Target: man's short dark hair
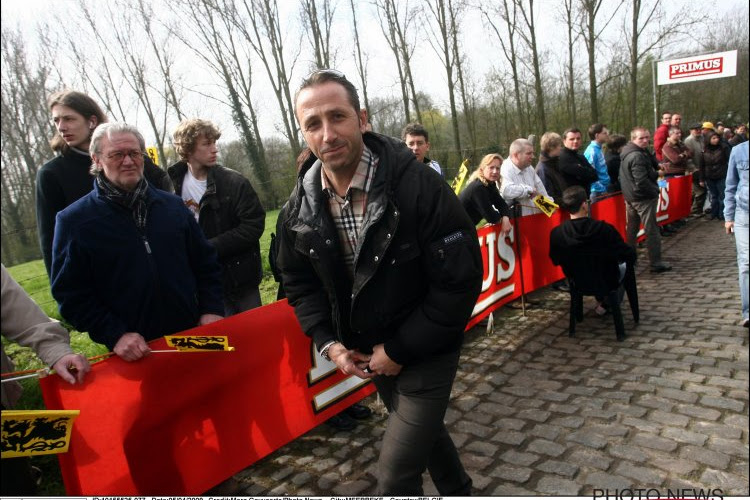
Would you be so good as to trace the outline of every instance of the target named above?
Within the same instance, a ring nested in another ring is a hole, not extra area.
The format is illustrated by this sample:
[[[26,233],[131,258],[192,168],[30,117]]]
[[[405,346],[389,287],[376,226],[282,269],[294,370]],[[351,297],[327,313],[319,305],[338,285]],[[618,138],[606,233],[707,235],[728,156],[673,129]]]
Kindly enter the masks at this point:
[[[401,136],[402,140],[405,140],[407,135],[418,136],[423,136],[426,142],[429,142],[429,136],[427,131],[423,125],[419,123],[413,122],[406,125],[402,131]]]
[[[618,151],[627,144],[628,140],[625,136],[618,134],[613,134],[610,139],[607,143],[607,151],[612,152]]]
[[[575,213],[579,211],[583,203],[587,201],[588,197],[583,187],[576,185],[567,188],[563,191],[562,198],[562,206],[571,213]]]
[[[588,130],[588,134],[590,139],[593,140],[595,139],[596,135],[601,133],[606,127],[606,124],[597,123],[591,125]]]
[[[298,96],[301,91],[307,88],[320,85],[329,82],[334,82],[343,86],[347,92],[349,101],[358,114],[361,109],[357,89],[346,77],[342,72],[334,69],[318,69],[305,78],[295,94],[294,100],[295,110]]]
[[[567,135],[571,133],[576,133],[581,134],[581,130],[575,127],[572,127],[565,130],[562,135],[563,140],[565,140],[567,139]]]

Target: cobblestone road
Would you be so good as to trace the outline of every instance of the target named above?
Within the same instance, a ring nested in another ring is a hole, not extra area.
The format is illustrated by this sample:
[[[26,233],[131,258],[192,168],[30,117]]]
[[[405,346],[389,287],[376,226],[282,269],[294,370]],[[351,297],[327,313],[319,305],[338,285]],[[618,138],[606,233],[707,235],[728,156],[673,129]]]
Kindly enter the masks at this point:
[[[542,306],[528,310],[524,318],[520,311],[502,307],[495,315],[495,330],[487,336],[483,327],[469,331],[446,420],[478,495],[591,495],[594,489],[683,488],[721,489],[724,495],[748,495],[748,329],[738,326],[740,307],[734,244],[718,221],[696,219],[664,242],[664,258],[674,266],[674,271],[657,276],[647,272],[643,250],[639,251],[640,324],[634,324],[626,303],[624,309],[627,339],[616,343],[611,317],[600,318],[593,313],[593,298],[585,298],[586,317],[572,340],[567,335],[567,294],[546,289],[531,294]],[[373,495],[380,438],[384,430],[385,413],[373,396],[363,401],[375,410],[375,416],[351,432],[335,432],[324,424],[236,475],[246,495]],[[425,473],[425,494],[438,493]]]

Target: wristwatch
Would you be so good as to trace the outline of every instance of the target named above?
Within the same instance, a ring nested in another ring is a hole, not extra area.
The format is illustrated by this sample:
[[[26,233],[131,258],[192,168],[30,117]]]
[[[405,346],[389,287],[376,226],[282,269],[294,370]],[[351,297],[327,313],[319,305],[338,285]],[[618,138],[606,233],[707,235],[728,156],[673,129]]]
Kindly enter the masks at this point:
[[[321,356],[328,361],[331,361],[329,354],[330,347],[334,344],[339,343],[338,341],[333,340],[328,342],[321,348],[320,353]]]

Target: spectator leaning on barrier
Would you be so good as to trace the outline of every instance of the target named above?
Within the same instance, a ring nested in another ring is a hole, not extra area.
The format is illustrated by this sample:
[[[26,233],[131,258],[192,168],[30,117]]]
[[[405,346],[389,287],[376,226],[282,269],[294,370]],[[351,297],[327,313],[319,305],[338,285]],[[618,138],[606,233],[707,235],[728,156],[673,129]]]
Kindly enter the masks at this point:
[[[89,361],[82,355],[74,353],[70,345],[69,333],[60,323],[49,318],[10,275],[4,266],[0,264],[0,308],[2,331],[2,336],[8,340],[30,348],[65,381],[71,384],[82,383],[85,375],[90,371]],[[32,477],[31,467],[27,457],[2,458],[2,495],[36,495],[36,484]],[[14,407],[22,391],[21,385],[15,381],[3,381],[1,390],[2,410],[8,410]],[[14,371],[14,365],[7,355],[3,344],[0,354],[0,362],[3,374]]]
[[[483,218],[489,224],[501,224],[500,232],[502,236],[507,235],[511,229],[510,218],[510,211],[505,201],[500,194],[496,183],[500,178],[500,170],[503,159],[499,154],[495,153],[484,156],[476,170],[471,174],[466,187],[460,194],[459,198],[464,208],[474,224],[478,224]]]
[[[540,178],[536,174],[535,169],[531,167],[533,159],[533,148],[531,142],[526,139],[520,138],[512,142],[509,149],[509,156],[503,163],[501,169],[501,183],[500,192],[503,198],[510,204],[517,203],[520,208],[520,215],[523,216],[541,213],[540,209],[535,206],[532,200],[539,194],[549,196]]]
[[[401,141],[365,131],[367,110],[361,110],[356,88],[337,70],[319,70],[306,77],[295,97],[295,112],[305,139],[314,154],[303,166],[288,204],[279,242],[278,260],[286,293],[304,332],[311,337],[322,356],[331,360],[343,373],[373,380],[390,414],[383,438],[378,465],[378,494],[383,495],[422,495],[422,473],[428,469],[440,495],[470,495],[472,481],[466,473],[443,420],[457,368],[463,332],[481,288],[482,261],[475,228],[448,184],[424,167]]]
[[[107,122],[107,118],[97,103],[86,94],[71,90],[53,93],[47,101],[55,128],[55,133],[49,144],[58,155],[41,167],[37,174],[36,185],[36,218],[42,254],[48,276],[51,271],[53,236],[55,231],[55,218],[57,213],[90,192],[93,188],[94,180],[89,171],[92,163],[88,150],[92,133],[98,125]],[[154,165],[149,158],[145,156],[144,173],[148,182],[154,187],[172,193],[172,187],[166,172]]]
[[[549,196],[559,205],[561,201],[563,190],[567,187],[559,168],[559,159],[562,149],[562,137],[558,134],[554,132],[547,132],[540,138],[540,158],[535,170],[537,175],[542,182]]]
[[[150,353],[147,341],[221,319],[223,311],[220,269],[214,248],[208,243],[193,215],[176,196],[150,187],[143,177],[143,137],[135,127],[121,123],[108,123],[98,127],[91,138],[92,171],[96,173],[94,190],[58,214],[53,249],[51,291],[64,318],[80,331],[88,332],[92,340],[105,345],[126,361],[135,361]]]
[[[745,327],[750,327],[750,251],[748,242],[750,237],[749,182],[749,165],[748,142],[746,141],[734,147],[730,156],[726,181],[724,208],[725,227],[727,234],[734,234],[736,246],[742,313],[741,325]]]
[[[626,203],[626,227],[628,244],[635,247],[641,221],[644,225],[651,272],[659,273],[672,270],[671,266],[662,261],[661,250],[661,236],[657,225],[656,214],[659,195],[659,188],[657,184],[657,166],[655,158],[648,150],[650,135],[649,131],[642,127],[636,127],[631,132],[631,141],[623,147],[621,155],[620,181],[623,195]]]
[[[257,195],[249,181],[241,173],[217,164],[218,151],[216,143],[222,132],[210,121],[199,119],[187,119],[180,123],[173,134],[175,149],[182,159],[167,169],[176,191],[194,215],[210,244],[216,249],[223,273],[225,315],[229,316],[261,306],[259,287],[262,277],[262,267],[259,242],[265,227],[265,212]]]

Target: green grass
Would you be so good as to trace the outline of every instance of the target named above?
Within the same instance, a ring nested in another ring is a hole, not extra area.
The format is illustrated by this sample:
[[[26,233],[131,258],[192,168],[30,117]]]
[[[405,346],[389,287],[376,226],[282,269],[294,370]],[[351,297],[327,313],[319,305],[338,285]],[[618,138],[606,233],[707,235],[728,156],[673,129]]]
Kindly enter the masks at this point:
[[[40,306],[49,317],[61,320],[57,305],[51,295],[49,282],[42,259],[7,268],[10,274]],[[266,213],[265,231],[260,240],[260,245],[264,276],[260,286],[261,299],[264,305],[276,301],[278,285],[273,278],[268,261],[268,253],[271,237],[271,232],[275,232],[276,219],[280,210],[273,210]],[[56,455],[32,456],[32,464],[42,469],[42,483],[38,492],[39,495],[62,496],[66,495],[60,473]],[[3,347],[16,366],[17,371],[32,369],[39,369],[45,366],[32,350],[8,341],[2,336]],[[16,409],[45,409],[38,380],[31,378],[19,381],[23,387],[24,392],[16,405]],[[79,352],[90,358],[108,352],[104,346],[93,342],[86,334],[68,328],[71,332],[71,345],[74,351]]]

